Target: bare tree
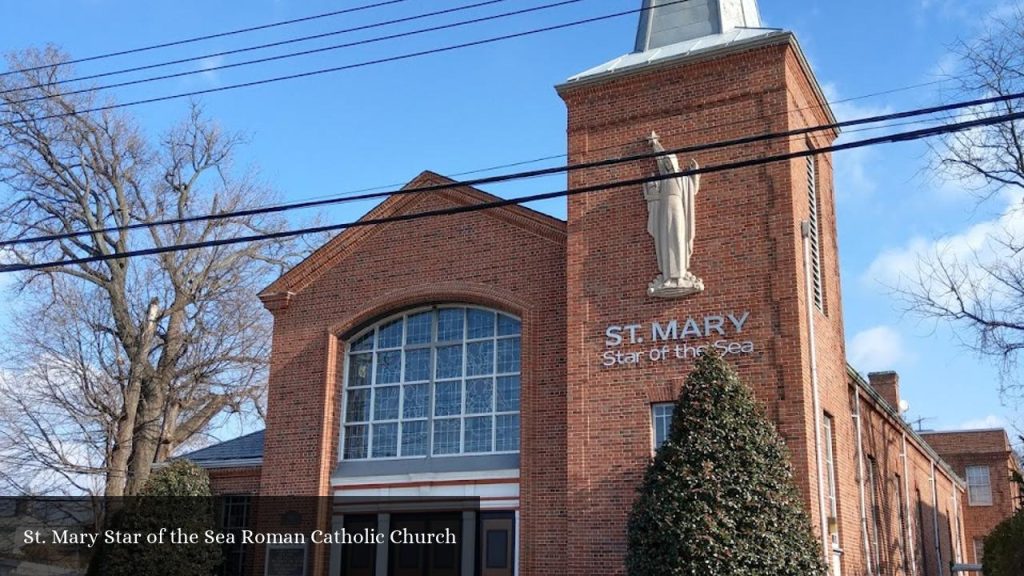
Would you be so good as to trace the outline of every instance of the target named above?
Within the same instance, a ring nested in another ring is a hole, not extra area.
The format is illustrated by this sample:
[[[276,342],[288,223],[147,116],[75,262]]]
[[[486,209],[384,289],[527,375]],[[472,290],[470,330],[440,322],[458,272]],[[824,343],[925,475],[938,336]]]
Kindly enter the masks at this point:
[[[1002,368],[1004,392],[1013,395],[1024,391],[1024,385],[1016,371],[1019,356],[1024,349],[1024,208],[1020,200],[1024,195],[1024,123],[1016,120],[951,135],[933,149],[934,160],[933,172],[975,194],[979,203],[1010,199],[1001,219],[974,229],[974,237],[958,245],[941,241],[933,252],[921,255],[916,274],[896,289],[912,311],[920,316],[951,322],[965,345],[982,354],[994,357]],[[986,30],[977,40],[960,42],[953,48],[959,57],[959,67],[950,80],[955,86],[950,95],[954,99],[983,98],[1024,92],[1024,8],[1018,6],[1002,17],[988,21]],[[1024,111],[1024,100],[1012,99],[966,112],[973,117]]]
[[[78,489],[117,495],[138,493],[155,463],[167,459],[178,446],[206,430],[215,417],[227,411],[260,410],[269,344],[269,320],[254,294],[292,258],[293,245],[255,242],[48,268],[19,274],[15,290],[20,301],[7,342],[5,369],[6,417],[0,421],[0,468],[30,472],[38,483],[65,483]],[[0,237],[6,240],[89,231],[87,235],[7,246],[0,258],[12,263],[34,263],[219,239],[283,229],[285,222],[276,217],[254,216],[126,230],[127,226],[201,214],[230,212],[270,203],[271,195],[250,170],[238,170],[233,164],[241,138],[222,131],[194,105],[185,120],[152,143],[124,112],[112,110],[87,112],[106,104],[94,90],[70,95],[74,85],[56,83],[71,75],[66,56],[53,48],[8,56],[8,69],[25,71],[0,78]]]

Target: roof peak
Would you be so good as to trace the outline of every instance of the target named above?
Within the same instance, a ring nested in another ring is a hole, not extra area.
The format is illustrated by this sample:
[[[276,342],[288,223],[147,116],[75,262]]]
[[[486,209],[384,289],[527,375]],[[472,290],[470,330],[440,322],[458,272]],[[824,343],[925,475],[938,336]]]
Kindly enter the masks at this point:
[[[644,0],[636,39],[635,52],[642,52],[690,40],[724,33],[737,28],[761,28],[761,21],[756,0],[686,0],[682,2],[670,0]]]

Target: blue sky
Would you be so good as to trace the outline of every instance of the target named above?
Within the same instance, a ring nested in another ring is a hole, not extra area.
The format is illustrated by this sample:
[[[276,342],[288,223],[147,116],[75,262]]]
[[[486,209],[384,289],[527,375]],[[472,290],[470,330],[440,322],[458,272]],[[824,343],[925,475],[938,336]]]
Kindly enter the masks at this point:
[[[565,152],[565,108],[552,87],[576,73],[632,50],[637,17],[633,15],[582,27],[443,54],[201,97],[207,112],[227,129],[244,132],[250,139],[243,156],[288,201],[407,181],[425,168],[447,174],[560,154]],[[884,285],[910,269],[916,250],[927,249],[939,240],[967,245],[997,219],[1005,206],[998,201],[980,208],[962,189],[927,178],[928,147],[920,142],[837,154],[837,191],[844,308],[849,358],[862,371],[897,369],[912,418],[925,417],[927,428],[999,426],[1021,421],[1024,411],[999,400],[997,371],[991,362],[961,347],[952,329],[903,315]],[[865,0],[857,3],[816,0],[759,0],[765,25],[794,30],[830,98],[843,99],[931,81],[955,69],[949,53],[952,42],[977,36],[984,18],[998,15],[1007,3],[996,0]],[[80,57],[336,10],[358,3],[288,0],[133,2],[126,0],[36,0],[32,2],[4,1],[0,30],[0,52],[53,43]],[[634,8],[641,0],[586,0],[565,7],[485,24],[246,68],[213,72],[112,91],[112,97],[126,101],[354,63]],[[467,0],[414,0],[392,7],[81,65],[79,75],[318,33],[465,4]],[[838,115],[847,118],[932,104],[940,101],[942,84],[836,105]],[[186,99],[131,108],[145,130],[155,136],[185,115]],[[201,69],[254,57],[346,42],[383,34],[373,30],[250,54],[206,60],[161,71]],[[489,189],[503,196],[564,189],[564,176],[503,185]],[[443,20],[482,16],[542,4],[545,0],[511,0]],[[372,205],[351,204],[323,211],[322,221],[339,222],[356,218]],[[534,207],[564,217],[564,202],[552,201]],[[0,300],[0,316],[18,303]],[[391,29],[386,33],[425,26],[416,22]],[[297,224],[314,215],[295,215]],[[533,166],[559,164],[559,158]]]

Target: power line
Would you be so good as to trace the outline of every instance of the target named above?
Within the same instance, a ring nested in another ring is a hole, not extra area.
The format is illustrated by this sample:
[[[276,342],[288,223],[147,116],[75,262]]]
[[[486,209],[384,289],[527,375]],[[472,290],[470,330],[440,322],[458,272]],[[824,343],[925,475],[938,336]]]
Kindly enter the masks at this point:
[[[905,91],[926,87],[947,82],[953,79],[946,78],[937,80],[914,84],[832,101],[832,105],[849,102]],[[532,164],[560,158],[566,158],[566,154],[562,153],[488,167],[469,170],[452,174],[450,176],[461,176],[491,171],[506,168]],[[758,118],[749,118],[703,127],[700,131],[708,131],[724,127],[746,124],[767,118],[808,110],[822,108],[818,104],[786,111],[774,113]],[[344,197],[360,193],[386,189],[401,186],[402,182],[394,183],[359,189],[328,195],[323,195],[307,198],[309,200],[327,198]],[[594,148],[590,151],[602,151],[617,148],[617,145]],[[126,106],[147,102],[149,101],[122,104]],[[94,110],[85,110],[80,113],[86,113]],[[189,96],[184,94],[173,97]]]
[[[567,157],[566,153],[559,153],[526,160],[515,161],[487,167],[473,169],[447,174],[451,178],[534,164]],[[927,87],[951,81],[951,77],[910,85],[903,86],[841,99],[829,102],[830,105],[844,103]],[[770,118],[805,111],[823,108],[819,103],[790,110],[777,112],[754,118],[746,118],[734,121],[703,126],[699,129],[701,133],[719,129],[719,128],[745,124]],[[331,194],[325,194],[302,198],[297,201],[305,201],[332,198],[344,198],[361,193],[394,188],[403,186],[405,182],[388,183],[359,189],[353,189]],[[599,147],[591,148],[588,151],[595,152],[621,148],[621,145],[617,144]],[[891,124],[886,127],[891,127],[914,124],[908,121],[907,123]],[[689,130],[687,134],[693,134],[695,130]],[[851,130],[850,132],[858,132],[862,130]]]
[[[371,192],[347,196],[282,204],[215,214],[207,214],[150,222],[141,222],[123,226],[14,239],[0,242],[0,247],[67,239],[95,234],[122,232],[139,229],[273,213],[401,195],[442,190],[458,186],[477,186],[596,168],[655,158],[667,154],[689,154],[805,135],[818,132],[936,114],[1024,98],[1024,92],[1017,93],[860,118],[828,124],[800,128],[782,132],[765,133],[709,143],[681,147],[661,152],[648,152],[619,157],[466,180],[455,185],[435,185],[380,192]]]
[[[152,45],[70,60],[56,64],[56,66],[63,66],[153,50],[235,35],[324,18],[367,10],[405,2],[409,0],[388,0],[371,4],[320,14],[277,22],[251,27]],[[43,65],[7,71],[0,73],[0,77],[20,73],[49,68],[54,65]]]
[[[559,30],[571,28],[642,12],[653,8],[646,7],[630,10],[514,33],[497,36],[475,41],[457,44],[394,56],[370,60],[357,63],[247,82],[212,88],[107,105],[69,112],[60,113],[37,117],[31,120],[38,121],[121,108],[219,92],[338,72],[457,50]],[[682,3],[689,0],[674,0],[676,1],[658,5],[654,8],[662,8],[670,5]],[[29,120],[13,120],[0,124],[5,126],[27,122]]]
[[[890,143],[907,142],[999,123],[1024,119],[1024,112],[1012,113],[932,127],[839,144],[819,149],[811,149],[658,175],[601,184],[456,207],[321,226],[238,237],[158,247],[32,264],[19,264],[0,267],[0,273],[34,270],[190,250],[243,243],[280,239],[382,224],[453,215],[605,190],[642,185],[646,183],[687,176],[722,172],[857,148]]]
[[[451,178],[534,164],[567,157],[566,153],[560,153],[480,168],[476,168],[448,174]],[[832,105],[860,100],[927,87],[948,82],[953,79],[946,78],[916,84],[903,86],[841,99],[828,102]],[[821,104],[816,104],[786,111],[777,112],[754,118],[748,118],[701,127],[699,132],[707,132],[724,127],[740,125],[779,116],[805,111],[822,108]],[[390,189],[402,186],[407,182],[395,182],[374,186],[303,198],[301,201],[308,201],[333,198],[342,199],[363,193]],[[591,153],[620,148],[619,144],[600,147],[590,148]],[[891,124],[888,128],[920,123],[920,121]],[[883,128],[883,127],[858,130],[851,130],[850,133]],[[161,222],[151,223],[158,226]],[[113,232],[118,229],[108,229]],[[6,244],[0,241],[0,246]]]
[[[585,0],[562,0],[562,1],[514,11],[441,25],[330,46],[233,63],[133,80],[74,90],[59,94],[59,96],[68,96],[83,93],[129,86],[234,68],[264,63],[376,43],[461,27],[546,10],[580,2]],[[53,98],[55,95],[40,95],[8,103],[14,105]],[[508,0],[487,0],[489,1],[457,8],[464,9],[506,1]],[[457,9],[433,13],[455,12]]]
[[[57,80],[49,83],[10,88],[0,92],[2,94],[89,80],[190,62],[198,61],[257,50],[392,25],[440,15],[449,14],[504,2],[509,0],[487,0],[482,2],[390,20],[324,33],[242,48],[101,73],[79,77]],[[290,58],[400,38],[482,22],[582,1],[584,0],[569,0],[560,3],[462,22],[353,42],[230,64],[105,85],[60,94],[66,96],[94,90],[101,90],[162,80]],[[45,95],[12,102],[15,104],[50,98]]]

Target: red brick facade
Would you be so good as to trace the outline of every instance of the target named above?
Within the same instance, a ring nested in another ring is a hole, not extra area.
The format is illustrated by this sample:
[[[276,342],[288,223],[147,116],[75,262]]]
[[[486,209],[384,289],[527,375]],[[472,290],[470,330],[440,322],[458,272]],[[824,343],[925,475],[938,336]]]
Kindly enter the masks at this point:
[[[251,467],[249,468],[226,468],[212,469],[208,471],[215,495],[259,495],[262,467]]]
[[[829,423],[837,509],[826,521],[843,574],[946,576],[950,561],[964,560],[963,483],[903,422],[883,397],[846,367],[831,156],[813,160],[823,295],[820,308],[812,304],[814,340],[810,333],[801,222],[809,218],[808,161],[802,159],[704,175],[697,201],[697,230],[692,269],[707,285],[702,293],[675,300],[653,299],[645,290],[657,273],[643,196],[638,188],[621,188],[570,197],[567,224],[518,207],[349,229],[260,294],[275,318],[266,435],[259,495],[334,495],[339,488],[332,477],[338,465],[346,345],[360,329],[394,313],[427,304],[458,303],[482,305],[522,319],[522,360],[518,575],[624,575],[625,527],[635,490],[651,454],[651,404],[675,399],[693,361],[686,359],[612,367],[602,366],[607,327],[733,314],[746,320],[729,338],[753,343],[753,351],[727,357],[757,396],[790,448],[795,477],[814,523],[820,527],[815,422]],[[644,136],[656,130],[667,149],[785,130],[832,122],[828,107],[793,37],[779,34],[774,41],[704,59],[690,59],[599,80],[564,85],[558,89],[568,108],[568,160],[578,163],[647,151]],[[394,196],[366,215],[366,219],[466,205],[494,198],[462,185],[447,191]],[[828,146],[838,134],[830,132],[698,153],[697,160],[705,166]],[[655,172],[653,160],[570,173],[570,189],[643,176]],[[219,493],[257,491],[256,477],[246,471],[216,471],[212,474]],[[311,554],[310,574],[327,574],[330,556],[324,547]],[[813,405],[812,345],[815,351],[820,412]],[[426,172],[409,186],[451,182]],[[651,349],[638,341],[621,349],[646,353]],[[322,510],[317,522],[329,524],[330,510]],[[714,337],[689,342],[712,345]]]
[[[1021,467],[1010,445],[1006,432],[1001,429],[952,432],[924,433],[923,437],[953,468],[957,473],[966,478],[967,467],[983,467],[988,469],[991,494],[991,504],[974,504],[965,496],[964,514],[965,518],[964,526],[967,549],[966,557],[972,562],[982,561],[976,555],[975,542],[980,542],[991,532],[994,527],[1011,515],[1022,505],[1020,486],[1010,479],[1013,472],[1021,473]]]
[[[818,516],[814,427],[801,222],[809,217],[806,159],[703,176],[698,203],[693,270],[708,286],[703,293],[678,302],[651,299],[642,288],[657,274],[644,227],[645,207],[638,189],[618,189],[575,197],[569,200],[568,292],[570,337],[568,354],[569,514],[575,520],[569,536],[570,574],[622,573],[625,549],[621,531],[649,453],[647,429],[640,424],[649,418],[649,404],[674,399],[687,373],[687,363],[666,363],[641,369],[595,369],[607,324],[648,323],[668,318],[749,311],[751,316],[743,337],[756,342],[757,353],[734,359],[743,380],[753,388],[788,443],[798,483],[816,523]],[[662,67],[560,90],[569,110],[570,163],[641,152],[645,135],[656,130],[668,149],[829,123],[827,107],[794,41],[788,38],[774,44],[702,61]],[[833,419],[835,464],[838,487],[838,531],[843,573],[862,573],[867,563],[860,513],[856,437],[851,401],[854,389],[862,397],[864,457],[875,459],[881,486],[909,476],[910,489],[932,497],[930,460],[911,438],[906,473],[899,454],[906,428],[848,380],[844,349],[831,158],[820,155],[816,163],[824,304],[814,314],[821,410]],[[697,154],[705,166],[829,145],[837,134],[820,132],[809,138],[793,138]],[[911,574],[897,561],[898,511],[880,487],[879,506],[884,508],[879,537],[882,574]],[[571,188],[651,174],[650,164],[572,173]],[[936,474],[940,519],[955,516],[951,495],[960,490],[940,466]],[[937,574],[933,535],[927,542],[933,574]],[[931,525],[932,504],[925,502],[925,522]],[[948,536],[943,554],[943,563],[950,560]]]
[[[515,207],[352,230],[338,237],[268,289],[266,294],[294,293],[286,305],[275,310],[275,328],[268,407],[267,436],[260,493],[268,495],[330,495],[330,473],[337,462],[343,362],[346,335],[386,315],[423,304],[456,302],[484,305],[522,318],[521,469],[520,473],[522,574],[553,574],[561,572],[566,524],[564,360],[565,324],[565,223],[522,208]],[[367,218],[445,208],[495,199],[478,191],[462,187],[450,191],[393,197],[369,214]],[[426,172],[409,185],[416,186],[452,182]]]

